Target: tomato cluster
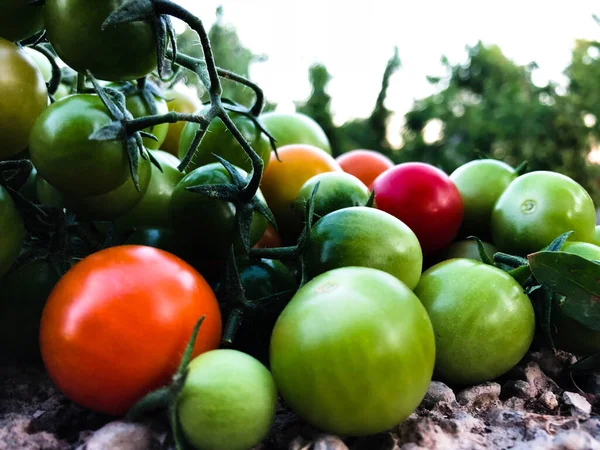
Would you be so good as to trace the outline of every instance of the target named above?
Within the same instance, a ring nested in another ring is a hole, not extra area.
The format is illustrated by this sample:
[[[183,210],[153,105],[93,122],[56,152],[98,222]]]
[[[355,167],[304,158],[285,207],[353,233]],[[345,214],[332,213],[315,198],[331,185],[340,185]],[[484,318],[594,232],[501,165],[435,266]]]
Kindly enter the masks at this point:
[[[247,449],[263,441],[273,421],[278,392],[292,409],[321,430],[355,436],[384,432],[409,416],[423,399],[432,376],[456,386],[493,380],[513,368],[529,350],[538,320],[524,282],[490,256],[525,265],[523,257],[545,249],[564,233],[573,232],[561,251],[600,261],[594,203],[585,190],[571,178],[552,172],[534,171],[523,175],[505,163],[488,159],[466,163],[450,175],[421,161],[398,164],[380,153],[360,148],[334,158],[325,132],[313,119],[301,114],[267,113],[221,101],[217,88],[206,105],[184,81],[168,82],[156,70],[164,70],[157,44],[164,17],[107,25],[106,18],[126,4],[125,0],[98,1],[93,7],[83,0],[46,0],[41,7],[9,0],[0,7],[0,348],[5,360],[42,361],[56,386],[75,402],[99,412],[122,416],[149,393],[167,394],[187,441],[198,449]],[[600,351],[600,332],[586,327],[560,307],[564,299],[557,295],[552,315],[554,341],[557,347],[583,355]],[[79,73],[77,86],[62,83],[62,92],[56,91],[56,59]],[[49,56],[26,46],[44,29]],[[7,174],[16,161],[30,171],[23,177]],[[209,61],[191,67],[218,76]],[[6,18],[20,14],[25,20],[6,22]],[[188,17],[174,6],[171,13]],[[200,318],[200,331],[190,340]]]

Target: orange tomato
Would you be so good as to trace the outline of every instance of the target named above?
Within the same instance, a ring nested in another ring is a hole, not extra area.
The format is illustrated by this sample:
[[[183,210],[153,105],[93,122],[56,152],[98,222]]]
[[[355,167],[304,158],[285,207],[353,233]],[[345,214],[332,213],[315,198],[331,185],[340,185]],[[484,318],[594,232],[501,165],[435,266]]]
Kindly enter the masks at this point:
[[[268,225],[263,235],[259,241],[254,245],[254,248],[277,248],[283,246],[282,240],[279,234],[271,224]]]
[[[173,111],[191,114],[196,112],[202,108],[202,104],[198,97],[196,92],[192,88],[182,84],[178,84],[173,88],[165,91],[163,95],[166,100],[169,111]],[[179,158],[178,154],[180,138],[182,132],[187,122],[178,122],[169,124],[168,133],[161,147],[161,149],[170,153]]]
[[[306,181],[316,175],[322,173],[342,170],[337,161],[325,151],[317,147],[304,144],[291,144],[278,149],[280,162],[272,152],[270,162],[263,176],[261,188],[268,205],[275,216],[280,232],[284,233],[294,226],[295,215],[292,208],[297,198],[299,190]]]
[[[345,172],[353,175],[359,179],[371,190],[374,180],[382,173],[395,165],[393,161],[384,155],[378,152],[370,150],[363,150],[359,149],[350,151],[343,154],[336,158],[337,161]]]
[[[74,402],[98,412],[116,415],[124,414],[137,401],[150,391],[168,383],[178,366],[195,324],[201,316],[205,316],[192,354],[196,355],[217,348],[220,342],[222,329],[220,310],[214,293],[201,275],[184,261],[165,251],[145,246],[127,245],[105,249],[86,257],[67,272],[52,291],[42,315],[40,334],[40,347],[43,360],[50,377],[61,391]]]

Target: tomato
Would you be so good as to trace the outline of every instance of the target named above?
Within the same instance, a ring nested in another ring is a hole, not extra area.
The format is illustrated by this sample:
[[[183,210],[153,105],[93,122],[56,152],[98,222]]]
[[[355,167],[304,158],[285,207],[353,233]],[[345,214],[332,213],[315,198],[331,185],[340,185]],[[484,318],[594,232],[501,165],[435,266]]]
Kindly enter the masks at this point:
[[[591,243],[595,244],[596,245],[600,245],[600,225],[596,225],[594,235],[591,241]]]
[[[376,151],[359,149],[344,153],[336,158],[336,159],[344,171],[355,176],[359,179],[370,189],[372,189],[373,181],[382,173],[394,166],[394,162],[384,155]]]
[[[212,121],[207,130],[188,169],[188,172],[198,167],[212,163],[217,161],[213,153],[225,159],[234,165],[249,172],[251,168],[251,161],[242,148],[220,119],[216,118]],[[229,116],[246,140],[257,154],[263,159],[265,169],[269,163],[271,148],[270,142],[266,135],[246,116],[236,113],[228,112]],[[183,159],[191,144],[199,125],[191,122],[185,125],[181,134],[179,146],[179,158]]]
[[[447,383],[458,385],[474,384],[492,380],[512,369],[526,353],[533,339],[535,324],[534,312],[530,301],[517,281],[505,272],[493,266],[469,259],[452,259],[438,264],[424,272],[415,292],[427,310],[436,336],[436,376]]]
[[[173,192],[169,208],[169,217],[174,230],[179,234],[185,237],[198,255],[205,259],[225,258],[233,242],[240,247],[238,230],[235,224],[236,207],[232,203],[217,199],[209,199],[205,195],[186,191],[187,187],[202,185],[223,184],[230,183],[231,179],[224,167],[219,163],[213,163],[208,165],[200,167],[189,173],[178,183]],[[255,211],[251,229],[251,246],[257,243],[263,234],[267,225],[267,220]],[[260,190],[256,193],[259,199],[263,200]],[[241,174],[246,173],[239,169]]]
[[[596,213],[592,199],[582,186],[567,176],[557,173],[545,171],[537,171],[521,176],[511,183],[497,201],[492,214],[491,227],[493,242],[501,251],[514,254],[525,255],[542,249],[563,233],[573,230],[572,240],[589,242],[594,236],[596,222]]]
[[[423,399],[431,379],[435,357],[435,340],[430,320],[419,300],[404,284],[385,272],[363,267],[350,267],[330,271],[319,276],[302,287],[283,311],[276,323],[271,343],[271,369],[280,393],[293,410],[313,425],[321,430],[342,435],[369,435],[385,431],[395,426],[411,414]]]
[[[316,184],[320,183],[314,202],[314,212],[316,220],[334,211],[348,207],[359,206],[365,206],[369,199],[369,190],[360,180],[352,175],[341,172],[327,172],[315,176],[309,179],[300,189],[295,205],[298,226],[299,228],[305,223],[305,213],[306,205]]]
[[[89,94],[81,94],[67,97],[56,102],[46,109],[37,119],[31,133],[30,142],[30,155],[33,163],[41,176],[52,185],[64,193],[72,193],[81,197],[93,196],[108,193],[118,188],[131,178],[125,141],[95,141],[88,139],[92,133],[112,122],[109,112],[97,95]],[[150,165],[147,159],[140,158],[140,168]]]
[[[222,349],[208,352],[195,358],[190,364],[183,388],[177,399],[177,412],[185,437],[197,449],[246,450],[255,447],[266,437],[274,421],[277,399],[277,390],[272,375],[260,362],[248,355],[234,350]]]
[[[164,95],[169,111],[175,111],[181,113],[194,114],[202,108],[202,104],[198,97],[196,90],[180,82],[173,88],[165,91]],[[182,132],[187,122],[176,122],[168,125],[168,131],[161,148],[165,151],[170,153],[177,157],[179,156],[179,144]]]
[[[44,19],[49,40],[60,58],[69,66],[78,72],[85,73],[87,69],[98,79],[113,81],[125,81],[140,78],[148,74],[157,67],[155,34],[150,22],[135,22],[116,26],[101,30],[101,26],[109,15],[124,4],[128,0],[99,0],[91,3],[87,0],[46,0],[44,6]]]
[[[474,260],[481,261],[479,253],[478,245],[475,241],[469,240],[454,242],[445,252],[445,259],[460,258],[472,259]],[[482,242],[482,243],[487,255],[492,258],[497,251],[496,247],[486,242]]]
[[[331,155],[331,146],[328,138],[321,126],[312,118],[304,114],[296,112],[292,113],[269,112],[259,116],[262,122],[276,140],[278,148],[292,144],[308,144],[319,148]]]
[[[26,233],[21,215],[11,197],[6,189],[0,185],[0,230],[3,230],[0,234],[0,276],[4,275],[11,267],[20,253],[25,239]]]
[[[449,176],[460,192],[464,207],[464,217],[460,234],[466,237],[473,235],[486,239],[490,237],[490,224],[492,211],[497,200],[513,180],[517,178],[515,170],[509,165],[500,161],[489,159],[470,161],[457,169]]]
[[[194,356],[218,347],[221,336],[221,318],[218,303],[208,284],[193,268],[180,259],[164,251],[144,246],[120,246],[106,249],[88,256],[68,271],[54,288],[43,311],[40,332],[41,353],[46,368],[52,380],[63,393],[73,401],[92,410],[108,414],[121,415],[147,393],[167,383],[176,370],[196,322],[201,316],[205,315],[193,352]]]
[[[266,229],[263,235],[260,239],[254,246],[254,248],[275,248],[283,246],[282,240],[279,234],[271,224],[268,224]]]
[[[0,159],[6,159],[24,150],[28,143],[30,132],[37,118],[48,105],[47,89],[42,74],[33,61],[24,50],[19,49],[16,45],[0,37]]]
[[[54,95],[54,98],[56,101],[61,99],[67,96],[72,94],[71,89],[69,86],[63,83],[60,83]]]
[[[47,83],[51,80],[52,76],[52,65],[46,56],[39,51],[31,47],[24,47],[23,50],[30,56],[41,73],[45,82]]]
[[[416,286],[421,275],[423,258],[417,237],[403,222],[385,212],[367,207],[353,207],[339,210],[325,216],[313,226],[310,239],[304,254],[304,259],[308,275],[312,277],[336,268],[351,266],[363,266],[378,269],[392,274],[412,289]]]
[[[290,145],[279,148],[278,152],[280,160],[279,162],[273,152],[271,156],[271,161],[263,176],[261,187],[268,204],[276,219],[280,232],[285,234],[290,227],[293,231],[296,219],[294,207],[299,192],[304,183],[312,177],[321,173],[337,171],[341,171],[340,167],[333,157],[319,148],[308,145]]]
[[[39,329],[43,308],[52,290],[60,278],[59,274],[47,260],[41,260],[24,265],[12,271],[0,280],[0,290],[2,294],[0,301],[0,352],[4,361],[19,362],[41,362],[39,346]]]
[[[556,301],[552,307],[551,328],[554,345],[558,348],[578,355],[585,356],[594,354],[600,352],[600,332],[588,329],[584,326],[564,313],[560,305],[562,301]],[[589,243],[567,241],[560,250],[566,253],[574,254],[593,261],[600,261],[600,247]]]
[[[148,189],[140,201],[124,216],[117,220],[118,227],[123,230],[140,226],[169,227],[168,210],[173,191],[184,175],[177,168],[179,162],[177,158],[170,154],[159,150],[150,151],[161,165],[162,173],[156,166],[152,165],[152,172]]]
[[[428,164],[415,162],[401,164],[390,169],[380,175],[374,182],[375,202],[378,208],[393,215],[401,220],[412,229],[418,238],[424,254],[430,255],[448,246],[456,236],[463,218],[463,206],[459,191],[447,175],[439,169]]]
[[[60,208],[64,208],[66,203],[64,195],[57,189],[51,185],[45,180],[41,176],[37,175],[36,178],[36,196],[38,201],[41,205],[50,206],[54,206]]]
[[[29,4],[30,2],[26,0],[3,0],[0,6],[0,37],[12,41],[21,41],[41,31],[44,25],[43,18],[43,7]]]

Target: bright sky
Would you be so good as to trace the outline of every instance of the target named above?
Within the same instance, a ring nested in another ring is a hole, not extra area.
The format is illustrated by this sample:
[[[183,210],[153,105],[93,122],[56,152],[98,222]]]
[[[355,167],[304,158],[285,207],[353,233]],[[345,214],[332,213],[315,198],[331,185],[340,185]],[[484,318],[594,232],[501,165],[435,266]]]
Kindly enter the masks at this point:
[[[425,77],[441,73],[440,57],[445,54],[452,61],[464,61],[466,44],[473,45],[480,39],[485,43],[497,43],[508,57],[520,64],[536,61],[540,67],[536,74],[536,81],[563,80],[562,73],[569,62],[573,43],[579,38],[600,40],[600,28],[590,16],[594,13],[600,14],[600,3],[596,0],[574,0],[570,2],[552,2],[537,0],[506,0],[499,2],[467,0],[394,1],[374,0],[365,1],[339,0],[177,0],[181,4],[200,17],[208,28],[214,22],[216,6],[223,5],[226,20],[236,26],[243,43],[257,53],[268,54],[268,61],[254,65],[251,76],[265,91],[268,98],[286,108],[291,107],[291,102],[305,99],[309,94],[308,67],[315,62],[324,62],[333,77],[329,89],[336,121],[340,123],[352,117],[364,117],[370,113],[380,87],[381,77],[387,61],[393,55],[393,47],[397,44],[403,65],[391,81],[387,106],[401,117],[411,106],[414,100],[433,92]]]

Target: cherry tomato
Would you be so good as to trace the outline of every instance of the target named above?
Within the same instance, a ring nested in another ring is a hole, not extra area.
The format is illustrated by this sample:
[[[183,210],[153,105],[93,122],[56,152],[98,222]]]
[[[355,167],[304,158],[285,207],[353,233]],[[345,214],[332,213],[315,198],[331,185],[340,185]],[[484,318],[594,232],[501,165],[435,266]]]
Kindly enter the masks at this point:
[[[596,225],[594,235],[591,241],[591,243],[595,244],[596,245],[600,245],[600,225]]]
[[[492,215],[491,226],[493,242],[501,251],[514,254],[525,255],[542,249],[563,233],[573,230],[572,240],[589,242],[593,238],[596,222],[596,213],[592,199],[582,186],[567,176],[558,173],[545,171],[535,171],[522,176],[513,181],[500,197],[495,205]]]
[[[205,195],[188,191],[186,188],[201,185],[214,185],[230,183],[231,179],[225,168],[219,163],[213,163],[208,165],[200,167],[189,173],[178,183],[173,192],[169,208],[170,223],[175,231],[188,239],[189,244],[200,257],[206,259],[224,259],[233,242],[237,248],[241,248],[238,231],[235,224],[236,207],[232,203],[218,199],[209,199]],[[265,232],[267,221],[263,216],[255,211],[251,229],[251,246],[255,245]],[[260,189],[257,194],[258,198],[264,201]],[[243,170],[239,169],[241,174],[246,174]]]
[[[24,47],[23,50],[30,56],[41,73],[45,82],[47,83],[51,80],[52,76],[52,65],[46,56],[39,51],[31,47]]]
[[[156,166],[152,165],[152,172],[148,188],[141,200],[125,215],[117,220],[118,227],[123,230],[140,226],[169,227],[168,210],[173,191],[184,175],[177,168],[179,160],[169,153],[157,150],[151,150],[152,155],[157,159],[161,166],[162,173]]]
[[[248,355],[238,351],[226,349],[221,349],[205,353],[197,357],[190,363],[189,370],[182,390],[177,397],[177,412],[185,437],[197,449],[246,450],[256,446],[266,437],[274,421],[277,399],[277,390],[272,375],[260,362]]]
[[[47,89],[42,74],[31,58],[26,52],[7,40],[0,38],[0,159],[6,159],[24,150],[28,143],[30,133],[37,118],[48,105]]]
[[[381,174],[374,182],[375,202],[378,208],[393,215],[401,220],[412,229],[418,238],[425,255],[432,254],[448,246],[456,236],[463,218],[463,204],[459,191],[447,175],[439,169],[428,164],[420,163],[405,163],[394,167]]]
[[[190,87],[180,83],[173,88],[165,91],[164,95],[169,111],[175,111],[181,113],[194,114],[202,108],[202,104],[198,97],[197,92]],[[178,122],[169,124],[167,134],[161,147],[164,151],[168,152],[177,157],[179,156],[179,144],[182,132],[187,122]]]
[[[124,81],[138,79],[148,74],[157,67],[155,34],[151,23],[141,21],[115,26],[102,30],[101,26],[109,15],[124,4],[128,0],[98,0],[91,3],[87,0],[46,0],[44,6],[44,20],[49,40],[60,58],[69,66],[78,72],[85,73],[87,69],[98,79],[113,81]]]
[[[419,299],[401,282],[385,272],[365,267],[349,267],[329,271],[312,280],[299,290],[277,320],[271,343],[271,369],[280,393],[293,410],[310,423],[321,430],[347,436],[368,435],[385,431],[395,426],[411,414],[423,399],[431,379],[435,357],[435,341],[431,323]]]
[[[12,41],[20,41],[32,36],[42,30],[43,26],[43,7],[38,5],[31,5],[29,1],[25,0],[3,0],[0,4],[0,37]]]
[[[206,315],[193,351],[194,356],[218,347],[221,336],[221,317],[216,297],[206,282],[189,264],[166,252],[146,246],[120,246],[106,249],[89,256],[70,269],[53,290],[43,311],[40,332],[41,354],[48,373],[55,384],[71,400],[94,411],[116,415],[122,415],[137,401],[147,393],[167,383],[177,368],[194,326],[199,318]]]
[[[331,146],[328,138],[321,126],[312,118],[304,114],[296,112],[292,113],[269,112],[259,116],[262,122],[276,140],[278,148],[292,144],[308,144],[319,148],[331,155]]]
[[[283,246],[282,240],[279,234],[271,224],[268,224],[266,229],[263,235],[260,239],[254,246],[254,248],[275,248]]]
[[[358,178],[371,190],[374,181],[379,175],[394,166],[394,162],[383,154],[375,151],[358,149],[344,153],[336,158],[336,159],[344,171]]]
[[[54,206],[60,208],[64,208],[66,203],[64,195],[57,189],[51,185],[45,180],[40,176],[38,175],[35,182],[36,194],[38,202],[42,205],[49,206]]]
[[[473,235],[485,240],[490,237],[490,225],[492,211],[497,200],[513,180],[517,178],[515,170],[509,165],[500,161],[489,159],[470,161],[457,169],[449,176],[460,192],[464,207],[464,217],[460,234],[466,237]]]
[[[4,275],[11,267],[21,251],[25,238],[26,234],[22,218],[14,202],[6,189],[0,185],[0,276]]]
[[[424,272],[414,292],[428,311],[436,337],[436,376],[447,383],[459,385],[482,383],[496,378],[513,368],[526,353],[533,339],[535,324],[534,312],[530,301],[517,281],[505,272],[493,266],[469,259],[452,259],[438,264]]]
[[[280,232],[285,234],[287,229],[294,229],[295,216],[294,207],[299,192],[303,184],[312,177],[321,173],[337,171],[341,171],[340,167],[333,157],[319,148],[308,145],[290,145],[279,148],[278,152],[280,160],[279,162],[274,152],[271,156],[271,161],[263,176],[261,187],[268,204],[276,219]]]
[[[66,97],[54,103],[39,116],[31,132],[29,148],[31,159],[39,174],[54,187],[65,193],[72,193],[81,197],[86,197],[109,193],[123,185],[131,177],[125,142],[121,141],[93,141],[88,138],[93,132],[111,123],[112,119],[108,110],[97,95],[81,94]],[[148,159],[140,158],[140,168],[149,165]],[[140,183],[141,189],[145,187]]]
[[[373,208],[363,207],[352,207],[336,211],[325,216],[313,226],[310,239],[304,254],[304,259],[308,275],[312,277],[336,268],[352,266],[364,266],[378,269],[392,274],[412,289],[416,286],[421,275],[423,258],[417,237],[404,223],[387,213]]]
[[[223,157],[232,164],[248,172],[251,170],[251,161],[237,141],[229,131],[221,120],[217,118],[212,121],[207,130],[187,171],[189,172],[198,167],[218,161],[213,154]],[[247,116],[230,112],[229,116],[243,136],[253,149],[264,161],[264,168],[268,166],[271,150],[270,140]],[[183,158],[189,149],[199,125],[189,121],[182,130],[179,146],[179,158]]]

